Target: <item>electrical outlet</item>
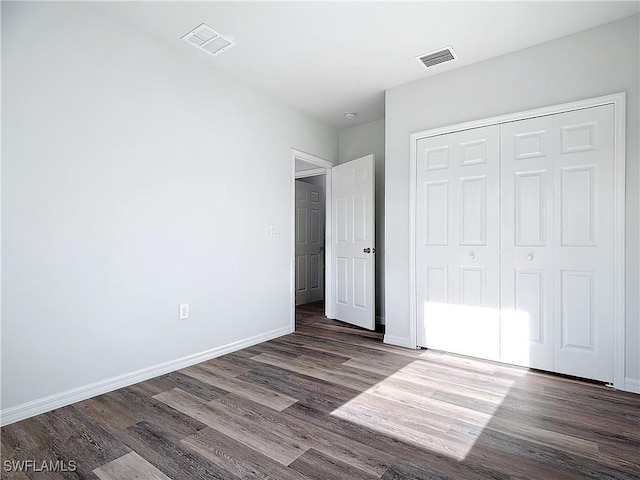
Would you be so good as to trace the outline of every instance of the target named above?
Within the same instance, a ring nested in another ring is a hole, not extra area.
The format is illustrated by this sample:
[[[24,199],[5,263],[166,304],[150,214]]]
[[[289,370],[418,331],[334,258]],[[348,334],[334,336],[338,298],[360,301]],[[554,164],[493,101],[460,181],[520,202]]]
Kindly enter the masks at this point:
[[[181,304],[179,307],[179,318],[180,320],[184,320],[189,318],[189,304]]]

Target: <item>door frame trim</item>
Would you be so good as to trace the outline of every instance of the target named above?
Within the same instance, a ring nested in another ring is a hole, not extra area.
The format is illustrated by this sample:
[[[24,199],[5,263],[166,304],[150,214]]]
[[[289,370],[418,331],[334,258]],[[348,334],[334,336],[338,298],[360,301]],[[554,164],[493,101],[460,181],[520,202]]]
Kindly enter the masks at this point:
[[[625,304],[626,299],[625,264],[625,132],[626,92],[613,94],[493,117],[421,131],[410,134],[410,172],[409,195],[409,294],[410,322],[409,343],[417,349],[417,334],[416,247],[416,235],[417,143],[419,139],[481,127],[561,113],[610,104],[614,106],[614,231],[614,291],[613,308],[614,388],[627,391],[625,380],[625,329],[626,325]]]
[[[295,180],[301,178],[305,178],[310,176],[325,175],[325,283],[324,288],[325,314],[328,318],[332,318],[331,305],[332,296],[331,269],[331,261],[327,262],[326,259],[331,257],[331,231],[332,221],[330,203],[332,191],[331,182],[331,169],[335,164],[327,160],[291,147],[292,163],[291,192],[292,197],[292,209],[291,214],[292,222],[290,236],[290,246],[291,250],[290,261],[290,311],[291,333],[295,332],[295,213]],[[316,165],[318,168],[297,173],[295,165],[297,159]]]
[[[323,174],[326,172],[326,168],[325,168],[319,167],[321,168],[316,168],[308,170],[301,171],[299,172],[295,172],[295,179],[307,178],[309,177],[318,176]]]

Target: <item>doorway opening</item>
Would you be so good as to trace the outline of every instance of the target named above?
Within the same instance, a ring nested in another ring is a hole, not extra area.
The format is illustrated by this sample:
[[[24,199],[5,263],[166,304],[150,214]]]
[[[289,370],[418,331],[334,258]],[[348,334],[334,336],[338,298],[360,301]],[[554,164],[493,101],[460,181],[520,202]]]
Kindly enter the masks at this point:
[[[336,165],[308,154],[292,149],[293,177],[292,182],[294,233],[291,245],[291,332],[296,331],[296,306],[323,301],[324,317],[369,330],[376,330],[375,305],[375,158],[373,154]]]
[[[324,306],[325,282],[325,267],[326,263],[325,254],[325,208],[326,202],[325,191],[326,183],[324,174],[298,178],[295,182],[295,277],[295,306],[314,304]]]
[[[331,199],[331,171],[332,163],[319,157],[292,148],[293,178],[293,204],[294,236],[292,244],[291,281],[291,331],[294,332],[296,327],[296,308],[300,305],[310,306],[316,311],[321,310],[327,318],[331,318],[331,261],[331,241],[331,209],[327,199]]]

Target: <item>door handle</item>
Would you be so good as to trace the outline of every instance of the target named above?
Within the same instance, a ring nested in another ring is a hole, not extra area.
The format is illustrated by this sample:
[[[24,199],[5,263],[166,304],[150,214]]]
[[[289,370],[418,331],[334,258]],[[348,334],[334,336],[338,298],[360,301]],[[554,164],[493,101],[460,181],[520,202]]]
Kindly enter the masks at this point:
[[[365,253],[371,253],[371,248],[364,248],[363,251]]]
[[[475,259],[475,255],[472,251],[469,255],[469,257],[471,260]]]

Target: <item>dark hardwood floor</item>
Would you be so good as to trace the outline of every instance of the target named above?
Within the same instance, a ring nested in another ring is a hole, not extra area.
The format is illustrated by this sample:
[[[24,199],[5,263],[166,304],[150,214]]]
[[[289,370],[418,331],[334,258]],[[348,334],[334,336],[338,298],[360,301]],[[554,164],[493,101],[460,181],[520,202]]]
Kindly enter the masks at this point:
[[[403,349],[382,345],[380,333],[364,331],[324,318],[317,307],[298,308],[296,333],[4,427],[1,433],[2,479],[86,478],[97,479],[308,479],[640,479],[640,396],[577,380],[432,351]],[[8,467],[21,460],[33,460],[40,470],[42,462],[58,461],[69,471],[37,472],[33,465],[24,473]]]

